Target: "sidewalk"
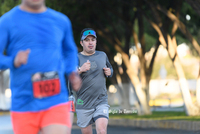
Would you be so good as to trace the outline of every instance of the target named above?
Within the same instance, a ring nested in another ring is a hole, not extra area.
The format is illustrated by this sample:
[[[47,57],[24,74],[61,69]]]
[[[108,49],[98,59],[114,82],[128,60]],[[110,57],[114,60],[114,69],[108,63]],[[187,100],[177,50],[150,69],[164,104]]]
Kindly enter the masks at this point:
[[[0,113],[0,134],[14,134],[13,131],[11,121],[10,115],[8,113],[4,113],[4,115],[1,111]]]

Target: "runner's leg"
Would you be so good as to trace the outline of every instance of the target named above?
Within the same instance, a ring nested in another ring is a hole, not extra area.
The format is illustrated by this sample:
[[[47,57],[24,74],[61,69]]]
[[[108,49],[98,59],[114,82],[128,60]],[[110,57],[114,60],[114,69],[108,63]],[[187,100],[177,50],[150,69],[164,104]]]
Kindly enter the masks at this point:
[[[17,134],[36,134],[38,133],[40,128],[39,123],[42,112],[11,112],[11,116],[13,128],[14,133]]]
[[[71,134],[71,124],[69,108],[70,110],[70,104],[68,103],[65,104],[63,104],[55,106],[45,111],[43,117],[42,116],[41,127],[42,128],[41,130],[42,134]]]
[[[70,111],[70,116],[71,126],[73,126],[74,113]],[[71,134],[71,130],[70,128],[70,132]]]
[[[81,130],[82,134],[92,134],[93,133],[92,128],[92,124],[84,128],[81,128]]]
[[[56,124],[51,124],[53,125],[49,125],[47,126],[42,128],[42,134],[71,134],[71,128],[68,127],[64,125]]]
[[[96,111],[95,111],[93,119],[94,119],[96,127],[96,130],[97,134],[107,134],[107,128],[109,116],[109,108],[110,106],[106,104],[101,104],[103,105],[100,105],[96,107]]]
[[[82,134],[92,134],[92,125],[94,122],[93,116],[95,109],[86,109],[88,110],[82,109],[76,109],[77,119],[77,125],[81,128]]]
[[[107,130],[108,120],[107,118],[99,118],[95,121],[96,129],[97,134],[107,134]]]
[[[70,116],[71,126],[73,125],[74,113],[72,112],[70,112]]]

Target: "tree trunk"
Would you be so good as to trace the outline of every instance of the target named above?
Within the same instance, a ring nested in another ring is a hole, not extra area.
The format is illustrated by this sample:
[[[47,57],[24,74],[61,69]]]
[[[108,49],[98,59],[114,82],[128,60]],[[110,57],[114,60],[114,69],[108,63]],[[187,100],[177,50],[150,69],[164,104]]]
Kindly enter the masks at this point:
[[[135,88],[136,93],[140,102],[141,108],[141,109],[137,111],[141,113],[137,113],[140,115],[149,114],[151,113],[149,110],[147,102],[146,94],[144,90],[142,90],[142,88],[141,84],[137,75],[134,71],[130,63],[130,61],[128,55],[122,51],[122,49],[117,45],[115,45],[115,49],[119,52],[121,53],[123,61],[127,68],[127,71],[126,71],[129,77]]]
[[[167,34],[168,40],[168,50],[167,48],[170,58],[171,58],[173,63],[176,70],[179,81],[179,83],[182,93],[183,98],[185,105],[186,114],[191,116],[198,115],[199,115],[199,108],[198,108],[193,104],[189,90],[188,84],[186,79],[185,76],[180,60],[176,52],[177,46],[176,42],[174,40],[174,42],[172,41],[170,36],[168,35]],[[175,40],[175,37],[174,38]]]
[[[124,83],[122,84],[123,86],[123,99],[122,97],[123,101],[121,102],[123,102],[121,106],[122,109],[130,109],[131,108],[129,98],[131,97],[129,97],[130,83]]]
[[[121,75],[116,75],[118,85],[122,92],[121,95],[122,99],[121,97],[122,101],[122,104],[121,102],[120,108],[125,109],[129,109],[130,108],[129,95],[129,91],[130,87],[128,83],[126,82],[127,83],[122,82],[122,79],[124,79],[119,76]]]
[[[199,115],[200,113],[199,108],[198,108],[193,104],[189,90],[188,83],[186,79],[181,65],[180,60],[178,57],[179,56],[176,56],[174,61],[173,62],[178,76],[180,88],[181,88],[183,99],[185,104],[186,114],[190,116]]]
[[[139,81],[139,78],[137,79],[134,85],[135,87],[136,85],[135,89],[138,97],[143,109],[141,114],[151,114],[151,113],[149,105],[149,90],[147,81],[146,76],[147,75],[146,61],[144,56],[145,46],[143,25],[143,21],[141,17],[138,18],[139,22],[139,36],[141,44],[141,48],[139,45],[138,37],[135,31],[133,29],[133,36],[134,42],[136,46],[137,49],[141,67],[140,68],[140,76],[141,80],[140,85],[137,81]],[[139,89],[140,88],[142,89]]]
[[[200,108],[200,62],[199,65],[199,72],[196,85],[196,94],[197,104]]]
[[[150,65],[148,70],[147,63],[145,57],[146,46],[145,42],[144,31],[143,16],[141,12],[139,11],[140,14],[138,16],[139,32],[139,42],[141,43],[141,47],[138,47],[137,45],[137,49],[141,49],[141,51],[139,51],[139,56],[141,68],[141,75],[140,73],[141,78],[142,88],[145,92],[146,96],[146,102],[148,107],[146,108],[148,109],[147,112],[150,113],[151,113],[149,104],[150,98],[149,89],[149,85],[150,79],[147,80],[147,77],[150,78],[151,74],[150,67]],[[150,72],[148,72],[149,70]],[[136,39],[136,36],[135,37]]]

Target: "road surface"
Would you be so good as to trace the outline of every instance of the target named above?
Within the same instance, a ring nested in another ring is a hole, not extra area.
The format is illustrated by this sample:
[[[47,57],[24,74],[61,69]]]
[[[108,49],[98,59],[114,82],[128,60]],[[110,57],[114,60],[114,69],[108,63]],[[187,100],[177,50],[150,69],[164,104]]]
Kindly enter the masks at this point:
[[[158,129],[145,129],[130,127],[111,126],[109,124],[108,129],[108,134],[200,134],[200,132],[185,131],[181,130],[176,130]],[[0,134],[14,134],[13,132],[11,123],[11,119],[9,115],[0,115]],[[74,123],[72,130],[72,134],[81,134],[81,131],[79,127],[75,124]],[[93,128],[93,134],[96,134],[95,127],[94,125]]]

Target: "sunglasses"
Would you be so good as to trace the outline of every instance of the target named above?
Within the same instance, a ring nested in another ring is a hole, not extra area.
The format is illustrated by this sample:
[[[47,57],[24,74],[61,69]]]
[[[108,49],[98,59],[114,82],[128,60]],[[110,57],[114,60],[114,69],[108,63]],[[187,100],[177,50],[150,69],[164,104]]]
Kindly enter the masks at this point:
[[[96,37],[96,32],[92,30],[88,30],[83,32],[83,36],[86,36],[90,34],[91,35],[95,35]]]
[[[96,33],[94,30],[86,30],[88,31],[84,31],[82,35],[81,40],[84,40],[88,35],[92,35],[96,38],[97,38]]]

